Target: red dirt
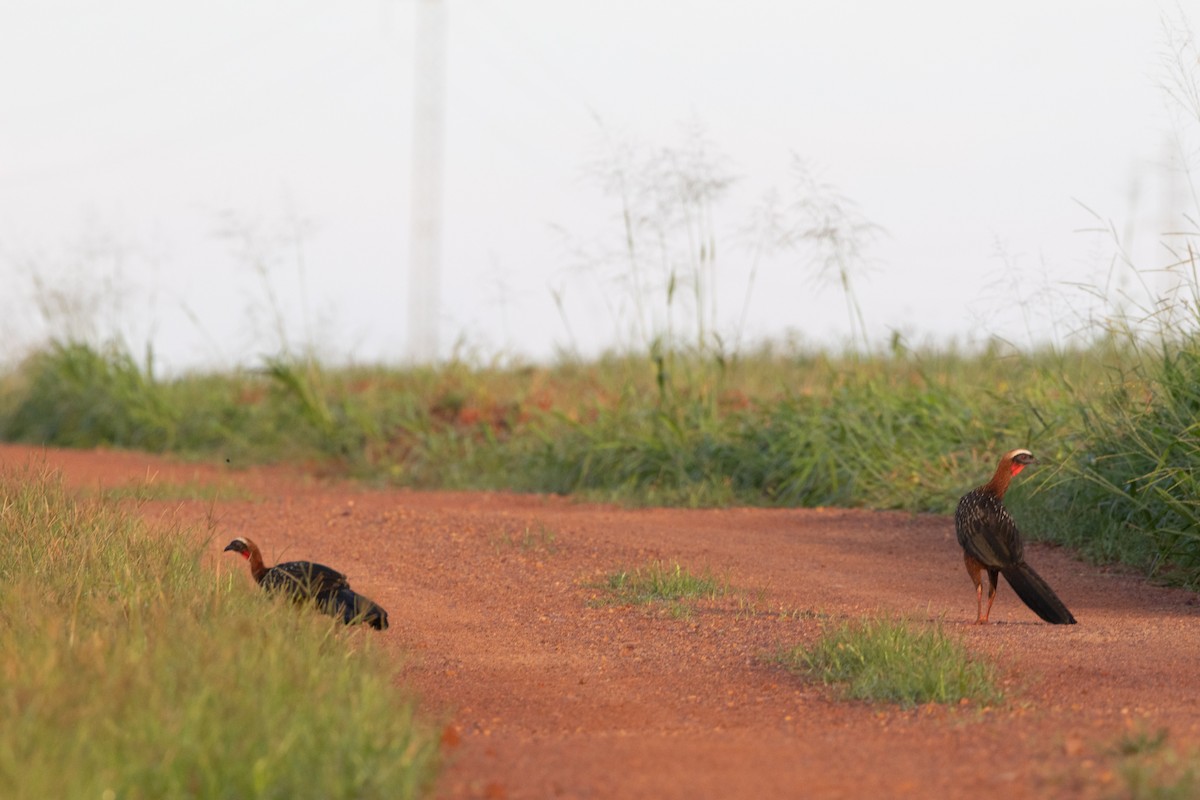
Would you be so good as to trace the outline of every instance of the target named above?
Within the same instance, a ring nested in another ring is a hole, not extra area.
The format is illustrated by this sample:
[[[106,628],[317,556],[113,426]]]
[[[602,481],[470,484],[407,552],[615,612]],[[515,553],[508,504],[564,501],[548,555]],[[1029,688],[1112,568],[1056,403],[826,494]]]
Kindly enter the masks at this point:
[[[111,451],[79,452],[0,446],[5,469],[31,460],[59,467],[74,487],[191,483],[217,486],[219,495],[252,499],[146,502],[143,514],[214,526],[211,545],[213,569],[245,571],[241,559],[221,558],[220,548],[237,534],[252,535],[269,561],[303,557],[331,564],[389,610],[392,628],[380,635],[403,681],[415,688],[427,719],[442,727],[447,761],[435,794],[443,798],[705,798],[824,797],[1110,797],[1122,790],[1116,746],[1125,736],[1169,730],[1168,745],[1184,755],[1200,747],[1200,606],[1191,592],[1157,587],[1122,571],[1092,567],[1053,547],[1031,544],[1026,555],[1081,620],[1077,626],[1045,626],[1003,585],[988,626],[974,626],[975,598],[948,517],[838,510],[629,510],[540,496],[371,489],[275,469],[236,470]],[[1007,699],[996,708],[927,706],[911,709],[846,701],[771,664],[763,655],[817,637],[822,623],[810,611],[844,619],[880,612],[942,623],[972,651],[1000,665]],[[605,575],[660,559],[726,576],[736,596],[708,603],[681,619],[652,608],[593,604]]]

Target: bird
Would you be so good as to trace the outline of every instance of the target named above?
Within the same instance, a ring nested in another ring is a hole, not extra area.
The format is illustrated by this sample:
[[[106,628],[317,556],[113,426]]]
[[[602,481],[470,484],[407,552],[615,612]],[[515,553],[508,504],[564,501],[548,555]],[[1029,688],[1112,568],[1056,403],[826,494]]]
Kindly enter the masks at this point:
[[[385,630],[388,626],[387,611],[370,599],[352,590],[345,575],[323,564],[305,561],[285,562],[268,568],[264,564],[260,548],[251,540],[244,536],[233,539],[223,550],[237,552],[248,560],[252,578],[269,593],[281,593],[296,602],[314,602],[320,610],[332,616],[341,618],[346,624],[365,623],[378,630]]]
[[[1028,449],[1018,448],[1005,453],[1001,458],[991,481],[961,496],[955,512],[956,538],[963,549],[966,568],[975,585],[977,596],[977,624],[987,624],[995,595],[999,574],[1003,574],[1022,601],[1042,619],[1053,624],[1076,624],[1075,618],[1051,588],[1025,561],[1021,536],[1015,522],[1003,504],[1003,499],[1013,477],[1038,460]],[[982,572],[986,570],[989,582],[987,609],[982,608]]]

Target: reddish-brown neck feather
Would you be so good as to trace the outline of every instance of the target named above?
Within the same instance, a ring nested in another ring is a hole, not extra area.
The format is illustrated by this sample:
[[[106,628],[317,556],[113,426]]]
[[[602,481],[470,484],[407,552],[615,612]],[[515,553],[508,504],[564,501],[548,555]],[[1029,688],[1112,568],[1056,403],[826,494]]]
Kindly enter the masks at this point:
[[[256,544],[248,540],[243,540],[246,541],[247,549],[241,553],[249,562],[249,566],[252,576],[256,581],[260,581],[267,570],[264,564],[260,550]]]
[[[1023,469],[1023,465],[1017,463],[1007,456],[1001,460],[991,480],[980,489],[993,495],[999,499],[1003,499],[1013,476]]]

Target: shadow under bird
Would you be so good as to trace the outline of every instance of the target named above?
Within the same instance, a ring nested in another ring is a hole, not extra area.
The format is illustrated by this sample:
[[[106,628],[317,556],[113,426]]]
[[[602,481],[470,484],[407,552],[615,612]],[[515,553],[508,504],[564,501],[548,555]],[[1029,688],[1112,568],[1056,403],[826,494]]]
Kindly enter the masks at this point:
[[[1013,477],[1037,460],[1028,449],[1014,449],[1002,457],[992,478],[988,483],[965,494],[959,501],[955,515],[956,538],[963,549],[966,568],[975,585],[977,594],[977,624],[987,624],[997,588],[998,576],[1002,573],[1021,600],[1042,619],[1052,624],[1076,624],[1075,618],[1051,588],[1024,560],[1023,543],[1015,522],[1003,504],[1003,498]],[[987,571],[989,583],[987,610],[982,606],[982,574]]]
[[[260,548],[247,537],[238,537],[229,543],[223,550],[236,552],[248,560],[252,578],[269,593],[281,593],[296,602],[313,602],[325,613],[342,619],[346,624],[365,623],[378,630],[388,628],[388,613],[375,602],[352,590],[345,575],[323,564],[305,561],[285,562],[268,568],[264,564]]]

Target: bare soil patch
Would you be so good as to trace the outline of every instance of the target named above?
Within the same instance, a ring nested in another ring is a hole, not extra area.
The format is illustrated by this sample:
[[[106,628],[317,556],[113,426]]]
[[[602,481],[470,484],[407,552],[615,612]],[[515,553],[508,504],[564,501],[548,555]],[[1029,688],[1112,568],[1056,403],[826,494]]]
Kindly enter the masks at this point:
[[[1045,626],[1002,584],[989,626],[974,626],[975,600],[948,517],[829,509],[628,510],[541,496],[372,489],[277,468],[236,470],[113,451],[77,452],[0,445],[3,468],[45,463],[61,469],[68,484],[83,490],[144,484],[212,486],[212,498],[141,503],[143,515],[210,526],[213,570],[245,572],[241,559],[221,558],[220,549],[235,535],[251,535],[270,561],[303,558],[330,564],[390,611],[391,629],[379,636],[398,662],[398,679],[416,688],[427,719],[443,727],[447,761],[436,795],[445,798],[608,798],[919,797],[1112,797],[1120,791],[1118,743],[1126,736],[1168,729],[1168,745],[1185,754],[1200,748],[1200,606],[1194,593],[1154,586],[1121,570],[1092,567],[1055,548],[1032,544],[1027,556],[1080,620],[1076,626]],[[942,622],[971,649],[1000,665],[1007,700],[995,708],[926,706],[913,709],[840,701],[834,691],[794,677],[768,661],[776,650],[818,637],[823,618],[839,620],[880,612]],[[606,575],[659,559],[725,576],[734,591],[680,616],[661,609],[597,603]]]

